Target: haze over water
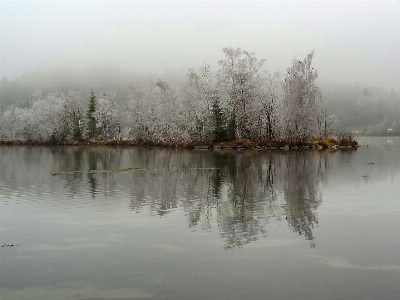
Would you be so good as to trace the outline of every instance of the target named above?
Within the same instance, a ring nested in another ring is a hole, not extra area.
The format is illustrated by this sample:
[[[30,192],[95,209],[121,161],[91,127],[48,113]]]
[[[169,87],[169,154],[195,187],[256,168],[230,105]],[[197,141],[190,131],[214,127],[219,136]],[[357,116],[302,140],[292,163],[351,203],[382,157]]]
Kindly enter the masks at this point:
[[[0,151],[0,260],[0,289],[1,299],[230,299],[398,299],[400,295],[400,255],[398,250],[400,245],[400,183],[400,139],[391,137],[359,139],[361,146],[358,150],[294,151],[189,151],[156,148],[1,146]]]
[[[188,68],[196,68],[208,62],[214,71],[224,47],[242,48],[256,53],[258,58],[267,59],[267,69],[271,72],[278,70],[284,72],[294,58],[302,59],[314,48],[316,56],[314,68],[318,69],[320,82],[358,82],[362,85],[382,86],[398,90],[400,75],[398,68],[400,61],[398,53],[400,42],[398,38],[400,5],[399,0],[349,1],[48,1],[2,0],[1,9],[0,77],[14,78],[28,72],[68,66],[78,71],[76,77],[83,81],[80,74],[89,66],[113,65],[139,74],[150,73],[169,81],[168,77],[184,78]],[[39,81],[36,88],[42,89],[54,80],[59,80],[65,85],[65,79],[50,78],[49,82],[40,83],[42,76],[41,72],[32,80]],[[101,80],[103,74],[95,74],[95,80]]]

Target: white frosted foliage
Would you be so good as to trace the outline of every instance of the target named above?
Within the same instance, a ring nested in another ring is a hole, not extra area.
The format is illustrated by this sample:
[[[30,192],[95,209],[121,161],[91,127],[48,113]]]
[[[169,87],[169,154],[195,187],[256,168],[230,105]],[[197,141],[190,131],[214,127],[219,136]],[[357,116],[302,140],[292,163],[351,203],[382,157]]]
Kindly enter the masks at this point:
[[[96,121],[96,126],[98,130],[100,139],[108,140],[120,138],[120,132],[121,132],[118,114],[118,107],[114,100],[116,95],[114,91],[103,91],[102,98],[98,99],[96,109],[93,115]]]
[[[128,86],[130,92],[127,105],[118,105],[115,100],[116,96],[114,91],[104,91],[93,105],[93,111],[91,115],[93,139],[112,140],[127,137],[141,143],[171,145],[178,145],[184,143],[208,143],[224,141],[266,140],[302,142],[334,136],[341,137],[349,137],[348,132],[343,131],[337,116],[328,114],[326,108],[322,108],[320,90],[314,85],[318,73],[312,66],[314,52],[310,52],[303,60],[294,59],[291,66],[283,77],[279,72],[270,74],[265,68],[266,60],[256,58],[255,54],[238,48],[223,48],[224,58],[219,61],[219,68],[214,74],[207,62],[198,69],[189,69],[186,82],[179,87],[175,87],[160,79],[143,83],[136,82]],[[39,92],[33,93],[29,108],[8,107],[0,116],[0,140],[52,141],[81,140],[88,131],[89,122],[82,112],[89,109],[88,103],[83,104],[80,92],[71,91],[65,94],[56,92],[44,96]],[[379,128],[387,126],[388,121],[384,120]],[[396,131],[398,125],[393,123]]]

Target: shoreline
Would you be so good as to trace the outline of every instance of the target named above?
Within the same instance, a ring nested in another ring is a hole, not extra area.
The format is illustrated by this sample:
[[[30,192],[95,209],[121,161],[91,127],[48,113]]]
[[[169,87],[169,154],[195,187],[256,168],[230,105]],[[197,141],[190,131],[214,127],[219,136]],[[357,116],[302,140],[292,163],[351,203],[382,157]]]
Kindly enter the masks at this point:
[[[233,141],[206,143],[197,142],[189,143],[182,142],[178,143],[154,143],[140,142],[133,140],[113,140],[109,141],[103,140],[84,140],[80,141],[68,140],[63,142],[41,141],[26,141],[22,140],[8,141],[0,141],[0,145],[31,146],[124,146],[157,147],[196,150],[246,150],[250,149],[257,150],[298,150],[315,149],[319,150],[324,149],[334,149],[357,148],[359,147],[357,141],[353,141],[332,139],[328,139],[324,140],[315,140],[308,142],[295,142],[268,140],[254,141],[255,140]]]

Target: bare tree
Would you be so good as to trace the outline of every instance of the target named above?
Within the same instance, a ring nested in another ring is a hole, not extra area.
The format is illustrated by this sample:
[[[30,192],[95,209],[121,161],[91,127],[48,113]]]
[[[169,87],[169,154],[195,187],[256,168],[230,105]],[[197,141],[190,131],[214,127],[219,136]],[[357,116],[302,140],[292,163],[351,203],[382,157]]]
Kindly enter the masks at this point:
[[[311,65],[314,54],[313,50],[303,61],[295,59],[294,58],[292,67],[288,69],[283,86],[285,92],[284,99],[285,114],[284,121],[286,138],[295,141],[305,141],[310,139],[316,137],[318,128],[318,119],[320,99],[320,93],[314,82],[317,77],[317,71],[312,68]]]
[[[219,86],[226,90],[229,98],[228,102],[231,106],[234,112],[235,120],[235,127],[236,139],[250,138],[251,134],[251,112],[254,107],[254,103],[259,96],[257,89],[261,84],[262,86],[265,77],[262,68],[265,62],[265,59],[259,60],[256,58],[254,53],[247,52],[239,48],[235,49],[229,47],[227,48],[222,48],[226,58],[219,61],[220,69],[217,73]]]

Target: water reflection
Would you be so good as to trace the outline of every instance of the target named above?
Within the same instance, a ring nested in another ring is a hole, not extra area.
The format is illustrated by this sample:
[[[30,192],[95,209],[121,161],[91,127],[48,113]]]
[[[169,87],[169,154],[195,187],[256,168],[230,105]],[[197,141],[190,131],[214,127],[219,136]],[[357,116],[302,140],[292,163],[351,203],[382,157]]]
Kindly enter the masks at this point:
[[[287,152],[286,153],[247,151],[242,153],[232,152],[194,152],[189,155],[173,152],[161,152],[153,156],[154,160],[144,163],[143,169],[154,170],[156,165],[165,164],[158,172],[147,172],[132,176],[131,209],[138,211],[143,205],[150,204],[151,210],[163,216],[171,209],[182,206],[187,214],[189,227],[194,228],[200,227],[208,231],[216,220],[219,231],[225,242],[225,248],[241,246],[267,234],[267,226],[271,219],[280,221],[284,215],[291,229],[307,238],[314,247],[312,228],[318,223],[316,211],[323,199],[318,186],[326,175],[326,167],[330,152]]]
[[[312,230],[315,224],[318,224],[318,218],[315,211],[322,202],[322,196],[319,190],[319,183],[325,175],[327,160],[327,156],[317,155],[310,155],[310,152],[293,152],[291,156],[286,159],[282,168],[285,180],[283,187],[285,202],[286,219],[291,228],[300,235],[304,234],[306,238],[311,241],[311,246],[315,247]]]
[[[346,161],[341,151],[243,151],[187,151],[151,148],[123,148],[45,147],[41,148],[23,147],[2,147],[0,151],[2,155],[1,166],[6,172],[1,179],[7,185],[19,184],[13,188],[23,195],[25,188],[36,186],[41,190],[44,186],[53,191],[61,186],[57,193],[66,193],[79,198],[79,203],[71,204],[80,206],[85,202],[92,201],[99,197],[127,200],[129,209],[137,213],[148,207],[154,215],[164,216],[176,209],[183,209],[186,215],[189,228],[193,230],[201,229],[206,231],[217,230],[222,238],[226,249],[244,245],[268,235],[268,224],[272,221],[285,220],[291,230],[309,240],[311,247],[315,246],[313,229],[318,223],[317,209],[323,203],[319,185],[326,180],[329,161],[332,156],[339,155]],[[56,206],[57,199],[41,197],[50,206]],[[51,177],[50,172],[70,172]],[[125,168],[135,168],[125,172],[117,172]],[[12,167],[6,161],[15,161]]]
[[[88,152],[87,156],[88,162],[87,174],[88,186],[93,199],[95,197],[97,186],[97,182],[93,172],[89,172],[92,170],[98,169],[97,168],[96,156],[93,151],[92,152]]]

